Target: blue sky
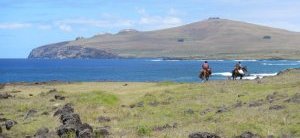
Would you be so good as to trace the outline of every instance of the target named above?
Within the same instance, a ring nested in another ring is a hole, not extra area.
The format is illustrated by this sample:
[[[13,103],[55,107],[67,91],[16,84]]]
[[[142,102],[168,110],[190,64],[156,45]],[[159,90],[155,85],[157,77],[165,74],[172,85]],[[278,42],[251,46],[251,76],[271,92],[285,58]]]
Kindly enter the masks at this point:
[[[74,39],[78,36],[88,37],[106,32],[115,33],[120,30],[130,28],[142,31],[146,31],[172,27],[203,20],[209,17],[217,17],[242,21],[300,32],[300,1],[298,0],[200,0],[0,0],[0,58],[26,58],[32,49],[39,46],[51,43]]]

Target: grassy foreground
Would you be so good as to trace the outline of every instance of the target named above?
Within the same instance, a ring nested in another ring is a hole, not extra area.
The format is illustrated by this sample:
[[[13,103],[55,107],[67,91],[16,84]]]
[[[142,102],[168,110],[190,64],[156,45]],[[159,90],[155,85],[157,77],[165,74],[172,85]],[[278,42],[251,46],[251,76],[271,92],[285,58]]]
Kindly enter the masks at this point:
[[[190,133],[199,131],[215,133],[221,137],[232,137],[237,136],[246,131],[252,132],[264,137],[271,135],[278,137],[284,136],[300,137],[300,105],[299,101],[300,87],[300,70],[292,70],[276,76],[265,78],[261,80],[245,81],[213,81],[205,83],[174,83],[170,82],[152,83],[97,82],[71,83],[25,84],[7,84],[4,88],[0,89],[0,93],[9,93],[15,97],[0,100],[0,118],[6,118],[14,120],[19,123],[12,127],[10,131],[4,130],[2,132],[11,137],[23,137],[27,135],[34,135],[37,129],[44,127],[48,127],[53,133],[60,124],[58,117],[54,117],[53,114],[58,106],[60,107],[67,103],[73,103],[75,111],[80,115],[82,121],[90,124],[94,128],[104,126],[110,126],[111,137],[187,137]],[[24,120],[24,116],[29,109],[33,109],[38,112]],[[66,96],[65,100],[52,100],[55,94]],[[110,121],[103,119],[99,121],[98,117],[109,118]],[[52,89],[56,89],[58,91],[48,92]]]

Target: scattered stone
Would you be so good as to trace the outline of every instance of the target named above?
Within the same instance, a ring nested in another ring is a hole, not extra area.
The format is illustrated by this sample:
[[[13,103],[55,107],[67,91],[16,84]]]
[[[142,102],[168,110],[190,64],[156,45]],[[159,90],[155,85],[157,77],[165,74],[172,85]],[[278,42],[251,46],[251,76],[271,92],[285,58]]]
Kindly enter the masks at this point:
[[[0,116],[5,115],[2,113],[0,113]]]
[[[178,124],[179,123],[174,122],[176,123],[173,123],[173,128],[177,128]]]
[[[187,137],[192,138],[219,138],[221,137],[213,133],[203,132],[196,132],[194,133],[189,134],[189,136]]]
[[[54,116],[60,115],[60,122],[63,124],[58,127],[56,132],[58,136],[63,137],[65,137],[65,135],[72,134],[76,135],[73,137],[82,138],[88,138],[92,137],[93,131],[92,127],[88,124],[86,123],[82,123],[79,115],[75,113],[74,114],[74,110],[71,104],[67,104],[62,107],[62,108],[57,110],[54,114]]]
[[[92,138],[93,132],[89,129],[83,129],[85,130],[77,131],[76,132],[77,137],[78,135],[78,138]]]
[[[237,103],[233,104],[233,108],[237,108],[242,107],[243,104],[242,101],[237,101]]]
[[[186,110],[185,109],[184,114],[194,114],[194,110],[190,109]]]
[[[175,128],[177,128],[178,123],[177,125],[177,123],[173,123],[173,125],[166,124],[162,126],[158,126],[153,128],[153,131],[162,131],[166,129]]]
[[[92,133],[93,132],[93,128],[88,124],[86,123],[82,123],[84,124],[80,125],[78,129],[81,130],[89,129]]]
[[[280,110],[286,108],[285,106],[279,105],[273,105],[269,107],[269,110]]]
[[[7,93],[0,93],[0,99],[7,99],[11,97],[13,96]]]
[[[81,120],[79,115],[75,113],[71,113],[67,114],[62,114],[60,117],[61,123],[65,125],[68,124],[73,125],[77,125],[82,124]]]
[[[40,114],[42,115],[49,115],[49,112],[45,111],[42,113]]]
[[[200,111],[200,115],[204,115],[208,113],[209,112],[211,112],[211,109],[208,108],[206,109],[201,112]]]
[[[272,101],[280,100],[280,99],[288,97],[288,95],[284,94],[280,94],[277,92],[273,92],[273,93],[266,96],[266,100],[270,103],[274,102]]]
[[[272,135],[268,135],[267,138],[274,138],[276,137]]]
[[[59,137],[62,137],[67,134],[75,134],[76,133],[75,126],[63,125],[62,125],[58,127],[56,132]]]
[[[154,107],[155,107],[159,105],[159,102],[155,101],[152,101],[147,104]]]
[[[45,136],[49,133],[49,129],[45,127],[41,127],[43,128],[38,129],[36,133],[35,132],[34,137],[36,137],[40,138],[47,137]]]
[[[24,119],[26,119],[33,116],[36,112],[37,114],[37,111],[33,109],[31,109],[24,115]]]
[[[26,135],[25,138],[32,138],[32,136]]]
[[[235,137],[238,138],[260,138],[260,136],[256,134],[254,134],[251,132],[245,132],[243,133],[239,136]]]
[[[74,112],[74,110],[71,104],[69,103],[65,105],[64,105],[62,109],[58,109],[54,114],[54,116],[65,114],[69,114]]]
[[[246,96],[245,95],[241,94],[238,94],[238,97]]]
[[[56,92],[58,92],[57,89],[52,89],[48,91],[48,94]]]
[[[33,96],[33,94],[29,94],[29,96]]]
[[[47,82],[35,82],[32,84],[39,85],[47,84]]]
[[[129,105],[130,108],[133,108],[137,105],[134,104]]]
[[[57,94],[58,95],[56,95],[53,97],[57,100],[65,100],[65,97]]]
[[[110,136],[110,130],[109,132],[110,127],[108,126],[104,126],[106,127],[97,127],[94,131],[94,132],[97,138],[98,137],[108,137],[109,134]]]
[[[2,134],[2,126],[0,124],[0,134]]]
[[[219,108],[218,109],[216,112],[217,113],[221,113],[229,111],[229,109],[224,106]]]
[[[144,107],[144,102],[142,100],[140,103],[139,101],[136,105],[136,107]]]
[[[91,138],[93,134],[93,129],[89,124],[85,123],[80,125],[79,126],[76,131],[76,136],[77,134],[78,138]]]
[[[123,108],[127,106],[125,105],[121,105],[122,108],[123,106]]]
[[[0,122],[4,122],[8,120],[9,119],[4,118],[0,118]]]
[[[297,93],[290,98],[286,100],[284,101],[286,102],[288,102],[291,103],[289,102],[298,103],[299,105],[300,101],[300,93]]]
[[[51,102],[52,102],[56,101],[53,99],[48,100]]]
[[[263,101],[261,100],[257,100],[259,101],[255,101],[249,102],[249,107],[257,107],[263,105]]]
[[[19,90],[13,90],[9,93],[18,93],[22,91]]]
[[[171,103],[168,101],[162,101],[161,104],[163,105],[167,105]]]
[[[98,122],[102,123],[105,122],[110,122],[112,120],[108,117],[101,116],[97,118]]]
[[[128,86],[128,84],[126,83],[124,84],[122,85],[124,86]]]
[[[10,130],[13,126],[17,124],[18,123],[12,120],[8,120],[5,122],[5,126],[7,130]]]

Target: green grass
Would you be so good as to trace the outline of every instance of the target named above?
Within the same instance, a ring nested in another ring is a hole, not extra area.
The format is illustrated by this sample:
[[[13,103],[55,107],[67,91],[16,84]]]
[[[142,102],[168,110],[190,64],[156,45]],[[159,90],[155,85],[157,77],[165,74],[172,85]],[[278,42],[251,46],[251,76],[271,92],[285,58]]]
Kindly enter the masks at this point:
[[[98,105],[114,105],[118,103],[118,101],[119,101],[117,96],[113,94],[101,91],[93,91],[91,92],[84,92],[77,95],[73,95],[74,98],[75,96],[76,102],[77,102],[81,104]]]
[[[278,137],[285,135],[289,135],[295,137],[300,137],[300,129],[299,125],[300,121],[299,103],[285,102],[285,100],[300,92],[300,70],[293,70],[282,75],[263,79],[259,83],[256,81],[212,81],[205,83],[177,83],[171,82],[149,83],[127,83],[126,87],[123,82],[99,82],[62,84],[30,85],[9,85],[0,91],[10,92],[12,90],[21,90],[22,92],[10,94],[17,96],[15,98],[0,100],[0,107],[3,117],[15,120],[19,123],[13,127],[11,131],[3,131],[8,135],[16,138],[34,134],[36,130],[42,127],[48,127],[53,133],[60,124],[57,118],[52,116],[55,111],[53,108],[61,107],[67,103],[73,103],[76,112],[80,115],[82,121],[88,123],[94,127],[111,126],[111,137],[187,137],[191,132],[203,131],[215,133],[222,137],[233,137],[239,135],[245,131],[250,131],[258,134],[264,137],[271,135]],[[54,88],[58,90],[57,94],[65,96],[67,100],[57,100],[50,102],[54,97],[54,93],[50,94],[46,92]],[[39,113],[24,121],[24,114],[30,109],[36,109]],[[275,92],[280,95],[278,99],[270,103],[266,100],[267,95],[273,94]],[[155,128],[173,124],[178,123],[177,128],[166,128],[159,131],[153,129]],[[100,116],[105,116],[111,118],[110,122],[101,123],[96,120]],[[255,107],[249,107],[249,102],[257,101],[262,100],[263,105]],[[268,110],[271,105],[284,105],[286,108],[279,110]],[[220,113],[216,113],[220,107],[227,107],[228,111]],[[239,101],[243,103],[241,107],[235,108],[232,106]],[[49,112],[51,115],[40,115],[45,111]],[[136,105],[133,109],[129,105]],[[144,103],[138,108],[139,103]],[[28,96],[31,92],[34,96]],[[202,114],[205,110],[206,114]]]

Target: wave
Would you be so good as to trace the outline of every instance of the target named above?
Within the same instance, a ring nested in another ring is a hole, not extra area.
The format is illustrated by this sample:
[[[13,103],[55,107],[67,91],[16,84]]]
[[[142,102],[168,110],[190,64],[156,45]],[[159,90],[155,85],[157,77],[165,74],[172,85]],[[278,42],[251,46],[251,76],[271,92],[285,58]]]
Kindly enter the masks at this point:
[[[247,76],[243,77],[243,79],[250,80],[257,79],[255,78],[260,78],[260,79],[264,77],[274,76],[278,74],[276,73],[258,73],[254,74],[250,74]],[[220,76],[229,77],[233,74],[230,72],[218,72],[216,73],[211,74],[214,76]]]
[[[270,63],[262,63],[262,65],[273,66],[295,66],[300,64],[298,63],[274,63],[276,64]]]
[[[185,61],[183,60],[170,60],[158,59],[151,59],[153,60],[149,60],[155,62],[168,61]]]
[[[227,77],[232,75],[232,73],[230,72],[220,72],[218,73],[212,73],[212,75],[219,76],[226,76]]]
[[[165,61],[185,61],[183,60],[162,60]]]
[[[252,60],[248,59],[250,60],[232,60],[235,61],[241,61],[252,62],[256,62],[258,60]]]
[[[152,61],[157,62],[164,61],[161,59],[152,59],[154,60],[149,60]]]
[[[251,74],[249,75],[260,76],[264,77],[269,76],[274,76],[278,74],[276,73],[260,73],[258,74]]]
[[[198,60],[194,60],[196,61],[200,61],[205,62],[203,61],[214,62],[219,62],[220,61],[221,62],[225,60],[204,60],[200,59]]]
[[[275,76],[279,73],[260,73],[258,74],[250,74],[249,76],[245,76],[244,79],[251,80],[258,78],[260,79],[266,77]]]

